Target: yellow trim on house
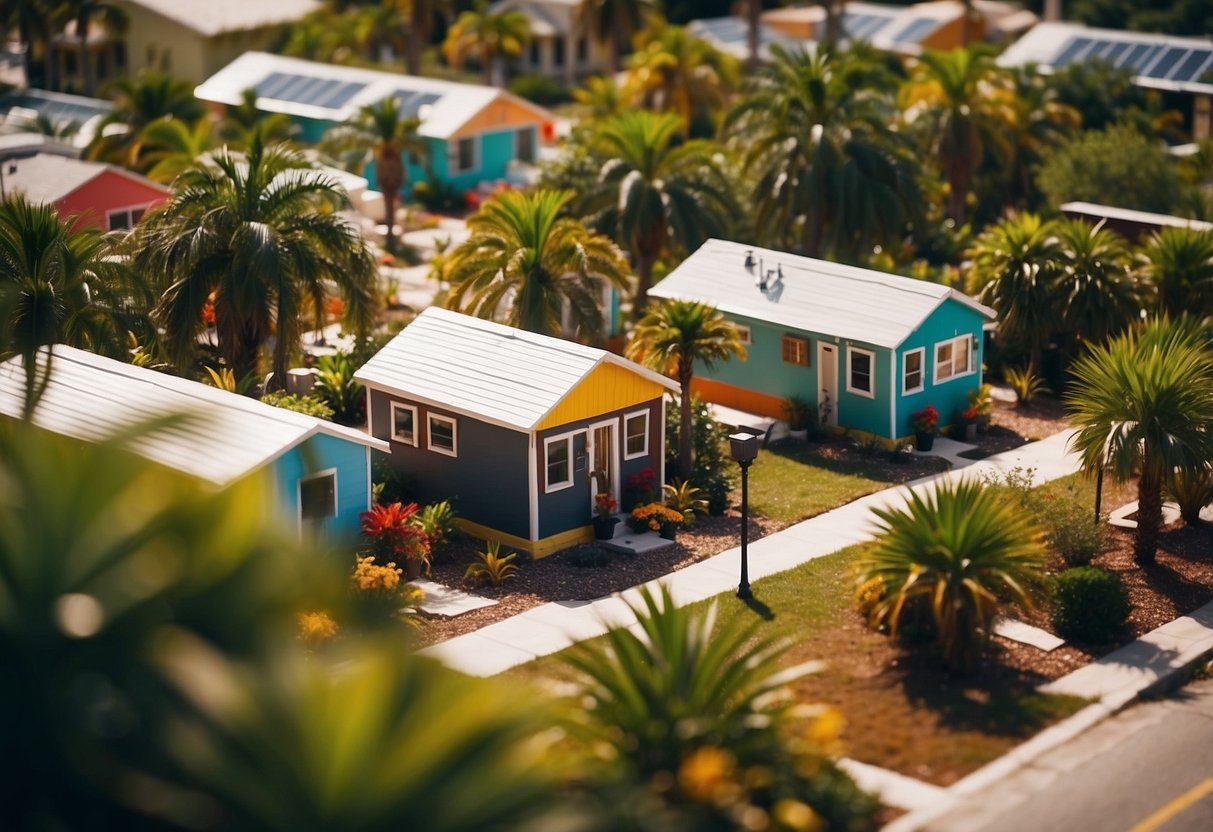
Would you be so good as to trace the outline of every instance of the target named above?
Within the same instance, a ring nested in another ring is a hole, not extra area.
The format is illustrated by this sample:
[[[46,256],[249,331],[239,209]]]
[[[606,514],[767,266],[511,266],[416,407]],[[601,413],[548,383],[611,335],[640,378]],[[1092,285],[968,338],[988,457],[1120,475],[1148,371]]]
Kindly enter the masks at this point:
[[[597,417],[603,414],[631,407],[660,398],[664,395],[665,389],[662,385],[643,376],[611,362],[603,362],[578,383],[545,417],[537,426],[536,431]]]
[[[530,554],[533,559],[538,559],[570,547],[593,540],[593,527],[589,525],[573,529],[536,541],[530,541],[466,519],[458,519],[457,524],[462,531],[472,536],[486,540],[496,540],[506,547],[520,550]]]

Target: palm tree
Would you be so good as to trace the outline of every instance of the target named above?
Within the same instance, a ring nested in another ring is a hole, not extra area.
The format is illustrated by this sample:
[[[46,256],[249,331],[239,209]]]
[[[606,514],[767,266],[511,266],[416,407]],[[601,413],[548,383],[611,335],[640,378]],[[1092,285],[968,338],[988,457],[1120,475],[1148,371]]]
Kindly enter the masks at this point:
[[[395,251],[395,222],[396,206],[407,179],[405,153],[422,160],[427,152],[426,142],[419,134],[420,118],[403,113],[399,98],[389,97],[376,103],[362,106],[353,120],[329,129],[321,146],[328,152],[341,155],[360,167],[373,158],[379,189],[384,196],[386,244],[389,251]]]
[[[997,311],[1001,336],[1020,343],[1028,349],[1031,366],[1039,368],[1043,346],[1051,333],[1059,329],[1061,311],[1058,282],[1062,270],[1060,245],[1052,226],[1034,214],[1025,213],[1011,216],[986,229],[974,242],[967,255],[972,262],[965,282],[969,294],[979,294],[982,301]]]
[[[840,64],[823,50],[813,55],[772,45],[772,61],[761,67],[750,91],[726,117],[725,125],[740,147],[742,168],[753,172],[757,235],[815,258],[831,251],[838,256],[857,257],[877,244],[889,244],[902,238],[906,222],[919,212],[919,193],[907,145],[889,129],[893,114],[892,103],[878,93],[858,94]]]
[[[613,77],[605,76],[592,76],[587,79],[584,87],[573,91],[574,100],[586,110],[586,116],[591,120],[617,115],[626,109],[624,90],[618,85]]]
[[[617,75],[621,67],[621,57],[624,45],[642,28],[648,15],[657,13],[658,4],[653,0],[587,0],[582,8],[588,22],[588,29],[599,38],[608,41],[609,48],[608,59],[608,69],[611,76]]]
[[[444,276],[451,284],[447,307],[491,319],[503,311],[506,324],[542,334],[560,335],[565,309],[570,314],[574,329],[584,338],[599,339],[604,323],[599,301],[603,285],[621,289],[626,286],[628,269],[623,253],[607,237],[590,232],[578,221],[560,215],[571,198],[571,193],[541,189],[532,193],[509,191],[490,198],[468,222],[471,237],[452,251],[444,265]]]
[[[217,127],[217,133],[220,139],[233,149],[242,149],[250,145],[254,132],[260,132],[265,144],[275,144],[294,140],[300,129],[291,121],[289,116],[281,113],[266,113],[257,108],[257,93],[252,87],[242,91],[240,103],[227,108]]]
[[[929,614],[951,673],[971,673],[992,630],[993,618],[1007,605],[1030,609],[1034,594],[1042,587],[1046,554],[1035,528],[1024,512],[978,482],[940,480],[924,492],[909,490],[905,509],[875,508],[880,535],[875,545],[861,554],[856,564],[858,585],[875,585],[880,596],[871,613],[874,625],[887,625],[894,635],[907,614]]]
[[[109,35],[119,35],[124,33],[129,23],[129,16],[120,6],[100,0],[61,0],[58,18],[65,18],[74,22],[75,34],[78,40],[79,59],[82,73],[84,95],[91,97],[96,89],[92,63],[88,54],[88,38],[93,22],[98,23]]]
[[[1173,476],[1199,471],[1213,458],[1213,353],[1192,321],[1172,321],[1164,317],[1112,339],[1107,345],[1094,347],[1072,367],[1073,382],[1065,399],[1071,420],[1078,428],[1071,445],[1081,456],[1084,470],[1092,473],[1105,467],[1116,481],[1125,482],[1138,473],[1138,509],[1134,551],[1135,560],[1142,565],[1154,562],[1162,516],[1162,490]]]
[[[607,779],[641,790],[656,800],[641,802],[644,823],[626,816],[628,801],[617,801],[618,790],[605,789],[606,827],[621,828],[736,829],[738,817],[769,813],[777,802],[794,802],[811,807],[810,817],[825,829],[866,828],[876,803],[862,795],[817,746],[789,741],[796,707],[787,687],[812,669],[806,663],[788,670],[780,662],[789,645],[760,634],[758,619],[747,625],[735,616],[717,625],[716,607],[679,608],[664,584],[659,591],[641,590],[639,603],[630,607],[636,623],[611,628],[601,640],[580,643],[560,658],[579,674],[570,734],[592,747],[609,749]],[[825,712],[808,725],[800,724],[800,736],[828,733]],[[763,771],[764,777],[746,777],[746,772]],[[709,796],[702,780],[712,780]]]
[[[697,362],[707,367],[730,358],[745,360],[747,353],[736,327],[713,307],[701,303],[679,300],[667,300],[654,308],[638,322],[627,351],[628,355],[659,371],[675,375],[680,385],[680,411],[678,457],[678,477],[684,481],[689,479],[692,471],[693,453],[691,384]]]
[[[981,46],[949,50],[944,52],[929,50],[921,55],[911,80],[903,90],[902,104],[915,124],[921,123],[933,156],[941,161],[945,178],[949,186],[948,212],[959,226],[965,221],[967,197],[973,177],[991,150],[1006,157],[1006,132],[1014,123],[1013,98],[1008,75],[996,65],[988,52]]]
[[[439,6],[445,4],[443,0],[399,0],[407,8],[408,22],[406,37],[406,63],[408,74],[421,75],[421,54],[423,46],[428,42],[433,28],[433,21]]]
[[[1084,340],[1098,343],[1123,330],[1140,318],[1142,304],[1137,285],[1130,271],[1127,245],[1121,236],[1101,225],[1093,226],[1081,219],[1060,219],[1054,226],[1060,249],[1057,290],[1063,311],[1065,328]]]
[[[1213,316],[1213,232],[1188,228],[1170,227],[1150,235],[1141,253],[1140,272],[1156,294],[1156,309],[1161,314],[1178,316],[1186,313],[1197,318]]]
[[[1013,115],[1013,123],[1005,128],[1005,144],[1009,157],[1004,171],[1011,190],[1009,203],[1030,209],[1038,199],[1039,190],[1036,186],[1036,172],[1047,155],[1077,133],[1082,123],[1082,115],[1077,109],[1061,101],[1056,88],[1033,67],[1019,67],[1010,69],[1010,81],[1013,87],[1013,93],[1007,102]]]
[[[464,11],[450,28],[442,48],[447,60],[456,68],[461,67],[467,55],[476,55],[481,68],[484,85],[492,85],[494,64],[498,57],[518,57],[531,37],[529,20],[524,13],[510,10],[490,12],[482,0],[474,10]]]
[[[592,155],[602,163],[597,185],[579,201],[582,209],[590,213],[590,225],[609,234],[634,257],[638,278],[633,308],[638,315],[644,311],[655,262],[674,246],[691,251],[711,236],[724,236],[737,209],[730,184],[717,158],[719,150],[704,141],[675,142],[682,126],[677,116],[633,110],[604,121],[593,130],[588,140]]]
[[[140,150],[137,170],[153,180],[167,184],[172,183],[179,174],[196,164],[199,158],[217,147],[215,124],[210,116],[203,116],[191,125],[177,119],[166,118],[155,121],[145,127],[140,138]]]
[[[203,320],[203,310],[212,295],[219,352],[239,378],[256,371],[262,346],[274,335],[272,387],[284,384],[289,356],[297,349],[304,311],[324,309],[329,284],[343,295],[346,324],[362,337],[368,332],[374,313],[376,272],[373,255],[353,225],[337,212],[347,204],[344,192],[334,180],[314,170],[302,155],[281,147],[266,148],[257,135],[246,153],[239,156],[222,149],[178,177],[171,201],[141,226],[136,264],[142,274],[158,280],[164,293],[157,309],[172,359],[182,367],[194,357]]]
[[[112,81],[108,88],[114,99],[114,108],[102,120],[96,132],[96,136],[86,150],[87,158],[110,162],[132,169],[137,169],[142,145],[144,129],[154,121],[170,117],[192,125],[205,114],[205,108],[193,95],[193,86],[188,82],[155,72],[145,72],[134,78],[123,78]]]
[[[628,60],[626,88],[637,106],[656,111],[672,113],[680,117],[684,132],[689,133],[696,117],[713,114],[723,106],[732,87],[736,84],[738,73],[736,62],[731,56],[721,52],[702,39],[689,34],[684,27],[664,24],[646,29],[638,41],[638,49]]]

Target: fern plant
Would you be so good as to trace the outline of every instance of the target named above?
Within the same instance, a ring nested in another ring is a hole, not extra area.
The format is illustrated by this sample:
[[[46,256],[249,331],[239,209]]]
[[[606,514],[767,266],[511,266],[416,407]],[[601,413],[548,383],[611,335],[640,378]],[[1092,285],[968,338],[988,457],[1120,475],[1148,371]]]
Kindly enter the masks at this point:
[[[477,559],[468,565],[463,579],[465,584],[473,587],[485,584],[499,588],[505,581],[513,579],[520,568],[513,562],[516,556],[514,552],[501,556],[499,541],[486,541],[485,550],[477,553]]]
[[[360,425],[365,417],[365,400],[364,387],[353,378],[356,368],[348,353],[338,352],[332,355],[323,356],[318,359],[315,367],[316,383],[313,389],[313,394],[319,396],[333,411],[333,421],[345,425]]]
[[[1023,406],[1031,402],[1036,395],[1047,391],[1045,384],[1032,365],[1022,368],[1008,368],[1005,372],[1004,377],[1009,386],[1013,389],[1017,396],[1017,406]]]

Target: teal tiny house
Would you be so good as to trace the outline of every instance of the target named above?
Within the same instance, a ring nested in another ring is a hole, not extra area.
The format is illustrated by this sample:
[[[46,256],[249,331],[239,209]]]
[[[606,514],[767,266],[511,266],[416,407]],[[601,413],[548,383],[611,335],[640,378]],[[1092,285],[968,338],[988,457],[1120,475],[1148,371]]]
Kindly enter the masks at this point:
[[[369,424],[372,435],[391,444],[390,463],[423,502],[451,499],[466,532],[541,556],[592,538],[591,515],[596,493],[610,493],[618,502],[625,479],[648,468],[661,478],[664,458],[664,394],[678,389],[673,381],[606,351],[432,307],[419,316],[357,372],[356,378],[367,387]]]
[[[749,355],[745,361],[732,360],[698,372],[694,389],[703,399],[752,413],[782,418],[785,399],[795,395],[816,405],[822,425],[894,440],[912,436],[911,414],[932,403],[946,425],[968,407],[968,392],[981,386],[982,327],[995,313],[960,292],[937,284],[721,240],[709,240],[652,289],[651,296],[698,301],[714,306],[740,327]]]
[[[555,120],[551,112],[498,88],[309,61],[258,52],[247,52],[194,90],[197,98],[218,106],[239,105],[245,90],[254,89],[259,111],[289,115],[300,128],[303,141],[318,142],[328,128],[352,119],[363,106],[391,97],[399,99],[403,113],[420,118],[419,134],[427,145],[426,161],[405,157],[410,184],[433,178],[443,184],[466,192],[482,183],[505,179],[512,162],[535,162],[540,141]],[[365,173],[373,188],[378,186],[372,164]]]
[[[371,503],[370,450],[386,451],[388,446],[364,433],[195,382],[57,344],[46,389],[34,413],[33,422],[42,429],[84,441],[99,441],[120,432],[139,430],[139,435],[131,441],[131,449],[155,463],[181,471],[219,489],[250,477],[259,477],[265,489],[264,511],[306,535],[355,544],[361,515]],[[20,418],[24,398],[24,370],[18,357],[0,364],[0,416]],[[144,429],[149,420],[179,418],[170,424]]]

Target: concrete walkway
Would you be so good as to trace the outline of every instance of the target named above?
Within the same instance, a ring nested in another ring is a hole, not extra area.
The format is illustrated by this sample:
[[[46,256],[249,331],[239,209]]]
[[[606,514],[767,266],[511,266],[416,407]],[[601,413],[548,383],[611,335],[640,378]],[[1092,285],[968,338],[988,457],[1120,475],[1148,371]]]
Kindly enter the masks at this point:
[[[604,634],[609,627],[634,621],[627,603],[638,601],[639,587],[620,593],[592,601],[550,602],[476,631],[431,646],[421,651],[468,675],[490,676],[565,648],[575,642]],[[753,542],[748,548],[751,581],[784,571],[873,537],[872,508],[905,506],[907,487],[897,486],[877,492]],[[1033,484],[1041,484],[1070,474],[1078,469],[1078,457],[1067,453],[1068,431],[977,462],[960,459],[966,467],[912,482],[908,486],[920,491],[937,481],[1011,470],[1017,467],[1034,469]],[[740,564],[740,548],[734,548],[648,583],[654,588],[659,582],[669,587],[676,603],[683,606],[736,588]]]

